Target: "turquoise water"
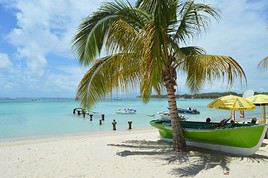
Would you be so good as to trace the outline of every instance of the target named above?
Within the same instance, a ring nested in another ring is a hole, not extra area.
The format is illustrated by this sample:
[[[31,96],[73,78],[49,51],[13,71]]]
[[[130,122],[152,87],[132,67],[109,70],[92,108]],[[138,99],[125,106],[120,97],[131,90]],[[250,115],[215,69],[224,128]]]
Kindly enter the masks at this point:
[[[149,121],[159,117],[155,112],[167,110],[167,99],[152,99],[148,104],[144,104],[141,100],[137,99],[120,100],[107,100],[99,102],[92,111],[100,113],[94,115],[91,123],[88,115],[86,119],[72,114],[73,108],[79,107],[79,103],[71,99],[42,99],[38,100],[26,99],[16,99],[12,100],[6,99],[0,99],[0,138],[12,138],[51,135],[56,135],[73,133],[90,132],[97,131],[112,130],[112,121],[114,118],[117,122],[118,130],[126,130],[128,127],[127,120],[132,120],[133,124],[133,128],[150,128]],[[205,121],[206,117],[211,117],[213,121],[218,121],[229,115],[229,111],[217,110],[207,108],[207,104],[212,100],[204,99],[178,99],[178,106],[185,108],[190,106],[199,110],[202,114],[198,115],[186,115],[190,120]],[[137,109],[137,114],[130,115],[116,114],[116,110],[120,108],[125,108],[127,107]],[[102,113],[105,114],[105,120],[102,126],[99,125],[99,120]],[[261,112],[258,109],[246,115],[256,115]],[[155,113],[155,117],[147,116]]]

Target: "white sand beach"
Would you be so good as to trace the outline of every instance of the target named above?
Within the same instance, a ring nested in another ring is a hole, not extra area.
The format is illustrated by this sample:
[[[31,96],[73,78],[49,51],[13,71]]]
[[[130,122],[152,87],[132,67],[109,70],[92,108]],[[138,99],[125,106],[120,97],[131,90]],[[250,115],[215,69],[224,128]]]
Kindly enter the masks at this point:
[[[84,134],[73,136],[61,136],[46,138],[0,141],[0,178],[29,178],[58,178],[62,177],[71,178],[129,178],[147,178],[188,177],[259,177],[267,177],[268,173],[268,149],[267,140],[256,154],[251,157],[235,157],[209,151],[192,149],[184,155],[175,155],[171,150],[170,144],[159,141],[158,132],[154,129],[144,130],[120,131],[89,134]]]

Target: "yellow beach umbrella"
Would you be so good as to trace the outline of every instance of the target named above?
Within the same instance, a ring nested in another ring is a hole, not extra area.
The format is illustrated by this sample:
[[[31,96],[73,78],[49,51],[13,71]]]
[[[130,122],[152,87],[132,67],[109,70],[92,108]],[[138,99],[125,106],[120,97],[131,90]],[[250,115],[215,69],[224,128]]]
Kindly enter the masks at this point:
[[[268,105],[268,95],[260,94],[256,95],[246,98],[254,104],[256,105],[260,105],[263,106],[262,108],[263,116],[263,120],[265,124],[266,122],[266,109],[265,105]]]
[[[208,105],[209,108],[222,109],[226,110],[239,111],[251,110],[256,108],[256,107],[253,103],[246,99],[238,96],[232,95],[228,95],[216,99],[210,103]]]
[[[231,119],[232,117],[235,121],[235,111],[242,111],[255,109],[256,107],[253,103],[246,99],[238,96],[232,95],[228,95],[216,99],[210,103],[208,105],[209,108],[222,109],[227,110],[231,110]]]

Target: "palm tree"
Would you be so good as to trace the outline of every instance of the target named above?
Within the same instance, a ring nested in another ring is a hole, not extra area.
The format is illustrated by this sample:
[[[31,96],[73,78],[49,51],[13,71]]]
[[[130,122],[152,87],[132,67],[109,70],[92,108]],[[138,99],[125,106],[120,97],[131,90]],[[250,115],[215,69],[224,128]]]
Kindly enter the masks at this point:
[[[192,92],[197,92],[206,83],[204,82],[222,78],[226,78],[230,86],[236,78],[245,79],[244,72],[240,65],[231,57],[225,56],[207,55],[203,49],[193,46],[187,46],[187,41],[191,39],[207,27],[211,17],[218,18],[219,16],[216,10],[209,5],[197,3],[190,1],[166,0],[138,0],[135,7],[128,2],[120,1],[106,3],[99,8],[95,13],[88,17],[81,23],[78,31],[74,38],[74,48],[79,56],[79,60],[81,64],[90,67],[80,82],[77,93],[77,97],[81,102],[81,106],[85,108],[89,108],[93,106],[95,102],[102,98],[115,88],[121,88],[125,91],[130,88],[135,88],[138,84],[140,87],[140,92],[144,102],[148,102],[150,98],[152,91],[156,91],[159,95],[164,89],[167,93],[168,99],[168,107],[172,123],[174,149],[179,152],[185,150],[185,142],[180,124],[180,118],[177,113],[177,107],[175,93],[175,89],[178,71],[186,72],[187,77],[186,84]],[[106,50],[106,56],[97,58],[100,54],[102,50]]]
[[[268,68],[268,56],[266,57],[259,62],[258,67],[267,68]]]

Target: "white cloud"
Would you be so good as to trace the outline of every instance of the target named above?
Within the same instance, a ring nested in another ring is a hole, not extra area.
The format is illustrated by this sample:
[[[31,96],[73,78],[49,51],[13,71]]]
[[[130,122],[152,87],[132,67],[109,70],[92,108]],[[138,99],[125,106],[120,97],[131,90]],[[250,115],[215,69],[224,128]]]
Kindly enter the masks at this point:
[[[0,90],[0,98],[2,93],[3,95],[4,90],[8,91],[12,88],[16,86],[18,87],[18,83],[19,83],[18,77],[20,76],[21,72],[18,67],[16,67],[15,63],[14,65],[8,54],[4,53],[0,53]]]
[[[28,73],[34,76],[43,76],[47,61],[47,55],[54,54],[68,58],[72,58],[74,57],[71,52],[71,40],[82,18],[85,17],[98,7],[99,7],[101,0],[93,2],[89,0],[75,1],[77,0],[60,0],[56,1],[48,0],[39,0],[41,1],[31,0],[27,1],[20,0],[13,2],[12,6],[17,10],[17,27],[9,33],[9,39],[12,44],[17,47],[17,55],[26,61],[28,69]]]
[[[9,71],[10,75],[0,73],[1,82],[0,83],[8,89],[20,90],[23,89],[31,93],[25,93],[25,95],[29,95],[38,91],[42,93],[55,96],[52,92],[65,93],[73,95],[79,81],[83,75],[82,69],[77,62],[75,64],[74,54],[72,54],[71,45],[71,41],[82,19],[97,9],[104,0],[98,0],[94,1],[90,0],[82,0],[78,1],[74,0],[38,0],[40,1],[32,0],[25,1],[23,0],[14,0],[12,1],[0,0],[0,4],[2,4],[16,13],[16,28],[12,29],[8,35],[7,39],[16,49],[16,53],[13,57],[17,59],[13,70]],[[57,66],[51,66],[49,60],[62,60],[60,62],[52,62]],[[6,67],[8,64],[0,61],[0,68]],[[57,59],[56,55],[62,58],[61,59]],[[61,63],[58,67],[57,63]],[[67,63],[73,63],[71,65]]]
[[[63,66],[58,68],[60,72],[55,74],[56,73],[52,73],[48,75],[48,78],[45,83],[45,87],[57,92],[61,92],[65,90],[72,91],[74,91],[76,87],[86,71],[86,69],[85,68],[70,66]]]
[[[5,69],[9,68],[12,64],[10,60],[8,55],[4,53],[0,53],[0,69]]]

